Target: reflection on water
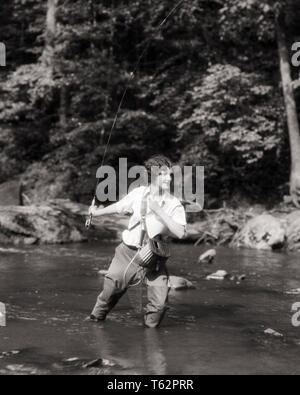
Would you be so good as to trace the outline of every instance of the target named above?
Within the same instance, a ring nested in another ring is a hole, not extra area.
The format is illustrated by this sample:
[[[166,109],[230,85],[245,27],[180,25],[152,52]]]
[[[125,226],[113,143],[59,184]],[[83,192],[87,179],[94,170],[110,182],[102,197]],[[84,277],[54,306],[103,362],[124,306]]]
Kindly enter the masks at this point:
[[[146,304],[145,294],[140,287],[130,290],[110,316],[105,324],[92,324],[84,322],[102,285],[102,279],[97,270],[107,268],[114,249],[112,245],[86,245],[27,247],[23,249],[0,249],[0,301],[6,304],[8,315],[7,328],[0,328],[0,374],[110,374],[211,374],[300,373],[300,329],[291,325],[291,305],[300,301],[300,296],[287,295],[286,291],[300,287],[299,255],[244,250],[236,251],[225,248],[218,249],[217,261],[214,266],[201,266],[197,264],[198,255],[206,248],[176,245],[169,266],[171,274],[180,275],[194,282],[196,290],[171,293],[168,316],[159,330],[145,329],[142,324],[142,306]],[[206,274],[219,269],[235,274],[245,274],[247,279],[239,284],[233,281],[205,281]],[[89,361],[102,358],[112,362],[99,368],[83,369],[83,362]],[[278,339],[264,334],[266,328],[271,328],[283,334],[283,338]]]
[[[145,353],[147,360],[147,367],[151,374],[157,374],[155,375],[163,374],[163,375],[167,374],[167,362],[164,353],[163,345],[162,344],[162,340],[157,330],[147,330],[145,333]]]

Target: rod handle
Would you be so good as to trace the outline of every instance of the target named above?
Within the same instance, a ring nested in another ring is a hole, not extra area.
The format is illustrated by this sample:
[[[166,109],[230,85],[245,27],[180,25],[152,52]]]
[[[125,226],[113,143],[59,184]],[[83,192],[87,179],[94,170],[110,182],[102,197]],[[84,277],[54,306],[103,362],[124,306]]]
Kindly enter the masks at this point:
[[[92,224],[93,215],[91,214],[90,214],[88,219],[86,221],[85,226],[87,229],[91,229],[90,228]],[[95,196],[92,202],[92,206],[91,204],[92,207],[95,206],[95,201],[96,203]]]

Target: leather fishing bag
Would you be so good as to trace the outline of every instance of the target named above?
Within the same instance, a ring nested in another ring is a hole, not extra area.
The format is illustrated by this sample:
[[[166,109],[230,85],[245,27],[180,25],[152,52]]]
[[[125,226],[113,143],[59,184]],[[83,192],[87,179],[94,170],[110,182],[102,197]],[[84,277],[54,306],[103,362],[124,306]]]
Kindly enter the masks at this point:
[[[163,241],[158,238],[150,239],[140,248],[136,258],[136,262],[142,267],[147,268],[152,268],[158,265],[162,264],[166,262],[170,256],[170,249],[168,243]]]
[[[163,240],[162,240],[161,236],[157,236],[151,239],[148,234],[146,223],[147,203],[146,197],[144,195],[141,207],[141,228],[140,247],[135,262],[144,268],[153,268],[158,265],[165,263],[171,255],[170,251],[169,244]],[[144,243],[145,235],[147,238]]]

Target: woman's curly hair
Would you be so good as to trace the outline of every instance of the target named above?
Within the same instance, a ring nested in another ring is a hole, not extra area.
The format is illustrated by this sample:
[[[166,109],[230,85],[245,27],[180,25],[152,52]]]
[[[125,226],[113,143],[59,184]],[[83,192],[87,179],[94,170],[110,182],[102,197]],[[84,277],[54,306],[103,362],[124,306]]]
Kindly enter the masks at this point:
[[[150,157],[144,164],[149,175],[151,174],[151,171],[154,171],[156,174],[155,169],[166,168],[171,169],[172,167],[172,163],[170,159],[163,155],[154,155]]]

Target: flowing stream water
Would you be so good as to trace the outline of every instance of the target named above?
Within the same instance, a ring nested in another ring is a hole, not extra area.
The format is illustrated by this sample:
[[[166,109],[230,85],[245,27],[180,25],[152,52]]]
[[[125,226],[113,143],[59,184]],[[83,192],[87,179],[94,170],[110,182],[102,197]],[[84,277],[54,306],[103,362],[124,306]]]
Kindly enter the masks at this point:
[[[218,248],[216,262],[212,265],[198,265],[197,260],[199,255],[210,247],[177,244],[173,245],[173,256],[169,263],[170,274],[185,277],[193,282],[197,289],[182,291],[171,291],[168,315],[158,330],[143,328],[141,302],[145,303],[145,295],[140,288],[131,289],[103,324],[88,323],[83,320],[89,313],[102,286],[103,278],[97,271],[107,268],[114,251],[115,244],[79,244],[67,246],[43,246],[20,248],[0,248],[0,302],[5,303],[7,311],[7,326],[0,328],[0,374],[211,374],[300,374],[300,327],[292,326],[292,305],[300,300],[300,296],[287,294],[292,289],[300,288],[300,275],[299,254],[291,254]],[[206,275],[217,270],[224,270],[233,275],[245,275],[246,279],[242,282],[226,280],[222,281],[206,280]],[[281,337],[264,334],[268,327],[280,333]],[[97,359],[102,359],[88,368],[83,368],[84,364]]]

